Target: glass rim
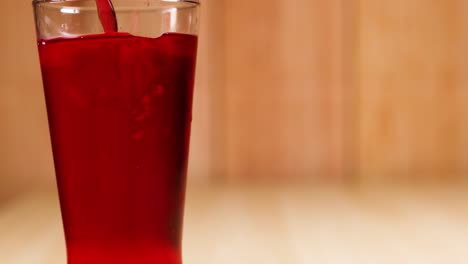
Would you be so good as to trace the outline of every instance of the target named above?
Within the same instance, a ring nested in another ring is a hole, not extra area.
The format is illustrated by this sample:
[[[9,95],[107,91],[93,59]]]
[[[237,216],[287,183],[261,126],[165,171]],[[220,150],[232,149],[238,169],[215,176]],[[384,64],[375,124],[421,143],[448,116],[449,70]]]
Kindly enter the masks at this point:
[[[58,3],[71,2],[88,1],[90,0],[32,0],[33,5],[34,4],[45,3]],[[197,5],[200,5],[200,1],[198,0],[160,0],[161,2],[174,3],[189,3]]]

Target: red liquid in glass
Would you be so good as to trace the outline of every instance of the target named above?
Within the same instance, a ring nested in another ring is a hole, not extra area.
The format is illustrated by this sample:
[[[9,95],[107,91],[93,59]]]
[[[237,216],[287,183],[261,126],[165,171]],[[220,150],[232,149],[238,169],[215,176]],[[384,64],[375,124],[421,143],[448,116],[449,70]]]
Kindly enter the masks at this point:
[[[39,42],[39,50],[60,199],[68,253],[69,264],[143,264],[148,263],[181,264],[180,249],[188,149],[191,118],[191,111],[197,41],[197,36],[169,33],[154,39],[115,33],[90,36],[73,39],[58,39]]]

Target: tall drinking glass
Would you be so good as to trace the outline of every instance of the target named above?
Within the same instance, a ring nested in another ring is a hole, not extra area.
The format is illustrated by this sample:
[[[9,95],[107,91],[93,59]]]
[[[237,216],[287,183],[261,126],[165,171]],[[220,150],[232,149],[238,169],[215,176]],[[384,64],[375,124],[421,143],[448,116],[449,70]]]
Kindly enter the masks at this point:
[[[69,264],[143,264],[148,263],[181,264],[181,243],[186,171],[190,132],[192,101],[197,44],[199,1],[167,0],[114,0],[113,4],[108,0],[83,0],[33,0],[40,60],[54,159]]]

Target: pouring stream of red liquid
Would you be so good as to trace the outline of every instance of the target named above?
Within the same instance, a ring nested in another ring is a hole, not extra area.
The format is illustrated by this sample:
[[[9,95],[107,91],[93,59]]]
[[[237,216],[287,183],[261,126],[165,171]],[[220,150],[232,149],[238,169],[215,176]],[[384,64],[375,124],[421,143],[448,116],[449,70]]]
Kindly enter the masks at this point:
[[[116,16],[114,8],[111,0],[96,0],[96,2],[99,18],[103,27],[105,32],[108,33],[117,32],[118,30],[118,25]]]

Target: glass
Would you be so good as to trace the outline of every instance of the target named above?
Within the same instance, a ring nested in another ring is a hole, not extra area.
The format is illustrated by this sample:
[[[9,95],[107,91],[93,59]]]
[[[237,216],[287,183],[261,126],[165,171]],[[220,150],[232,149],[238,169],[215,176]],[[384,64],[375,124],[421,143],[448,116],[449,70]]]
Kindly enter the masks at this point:
[[[180,264],[183,213],[196,55],[199,5],[197,1],[131,0],[113,0],[118,32],[109,29],[94,0],[37,0],[33,2],[37,32],[39,53],[59,195],[69,264],[113,263],[143,264],[147,263]]]

